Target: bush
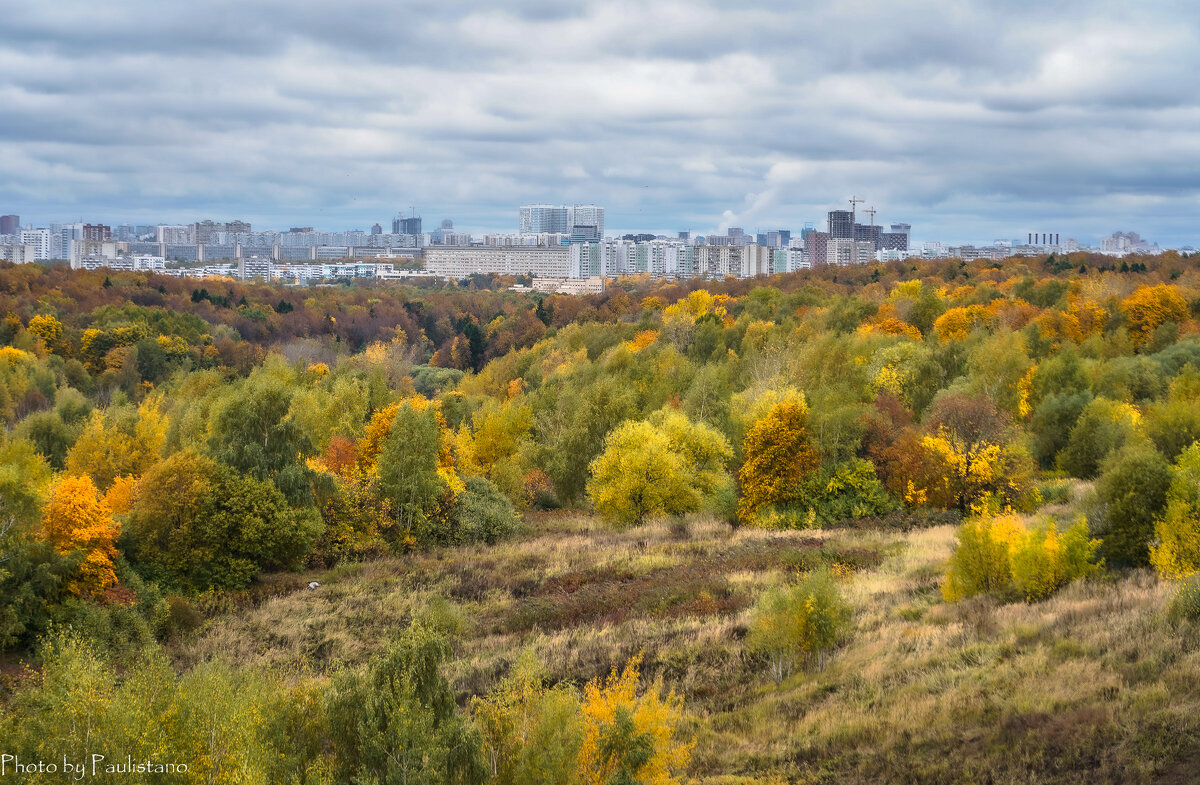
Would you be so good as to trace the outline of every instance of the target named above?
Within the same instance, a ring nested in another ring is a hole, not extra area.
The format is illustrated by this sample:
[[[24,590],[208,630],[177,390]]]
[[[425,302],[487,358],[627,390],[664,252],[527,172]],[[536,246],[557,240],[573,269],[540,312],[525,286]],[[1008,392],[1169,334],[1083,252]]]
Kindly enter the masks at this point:
[[[983,517],[967,520],[959,529],[957,546],[951,557],[949,569],[942,585],[942,594],[947,601],[956,602],[966,597],[984,593],[1001,594],[1010,592],[1012,581],[1012,549],[1023,533],[1024,528],[1018,515]]]
[[[851,619],[851,607],[842,597],[832,574],[827,569],[811,573],[799,585],[769,589],[760,599],[751,623],[747,644],[750,650],[767,658],[772,678],[777,684],[789,675],[797,659],[802,659],[807,666],[819,661],[820,653],[834,646],[846,635]]]
[[[1097,572],[1101,565],[1093,560],[1100,541],[1089,539],[1086,521],[1081,518],[1061,533],[1052,520],[1029,530],[1017,515],[976,518],[963,524],[958,534],[959,543],[951,558],[950,566],[942,586],[943,597],[952,603],[969,596],[987,593],[1003,598],[1019,596],[1028,601],[1042,600],[1067,583]]]
[[[465,488],[457,497],[453,513],[456,523],[455,538],[458,543],[484,542],[490,544],[511,535],[519,525],[519,519],[511,502],[497,487],[487,480],[479,477],[465,478]]]
[[[1200,575],[1192,575],[1191,577],[1181,582],[1168,607],[1168,616],[1171,621],[1176,624],[1182,621],[1200,621]]]
[[[1100,541],[1089,539],[1086,521],[1081,519],[1061,534],[1051,521],[1031,530],[1012,554],[1013,587],[1028,601],[1036,601],[1046,598],[1060,587],[1099,571],[1099,565],[1093,561]]]

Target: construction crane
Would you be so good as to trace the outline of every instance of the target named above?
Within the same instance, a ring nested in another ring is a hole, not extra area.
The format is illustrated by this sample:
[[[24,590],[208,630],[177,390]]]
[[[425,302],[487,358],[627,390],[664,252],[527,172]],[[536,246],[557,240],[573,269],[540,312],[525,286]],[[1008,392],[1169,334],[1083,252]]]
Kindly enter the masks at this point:
[[[865,211],[870,215],[870,229],[869,238],[868,238],[872,245],[872,250],[873,254],[878,253],[879,249],[875,239],[876,237],[874,231],[874,218],[877,210],[872,206]]]
[[[850,245],[849,263],[857,262],[856,241],[856,204],[866,201],[852,195],[849,200],[851,208]]]

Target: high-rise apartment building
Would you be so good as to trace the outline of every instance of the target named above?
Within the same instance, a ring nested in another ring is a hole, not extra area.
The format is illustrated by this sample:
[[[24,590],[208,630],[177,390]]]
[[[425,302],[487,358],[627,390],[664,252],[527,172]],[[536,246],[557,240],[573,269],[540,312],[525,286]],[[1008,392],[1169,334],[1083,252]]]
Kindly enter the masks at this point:
[[[106,241],[111,239],[111,227],[106,225],[99,225],[85,224],[83,228],[83,239],[88,241],[101,242]]]
[[[20,228],[20,219],[18,215],[5,215],[0,217],[0,235],[13,235],[17,234]]]
[[[527,205],[519,207],[519,233],[524,234],[539,234],[543,233],[564,234],[572,234],[575,227],[591,227],[595,230],[589,233],[603,239],[605,216],[605,208],[595,205],[544,205]]]
[[[413,216],[406,218],[402,216],[397,216],[392,223],[393,234],[401,234],[412,235],[418,237],[423,234],[422,223],[422,218],[419,216]]]
[[[853,239],[854,235],[854,216],[850,211],[842,210],[828,211],[827,217],[828,225],[828,234],[830,239]]]
[[[28,229],[20,231],[20,241],[22,245],[32,246],[34,250],[34,260],[46,260],[50,258],[51,244],[51,238],[49,229]]]

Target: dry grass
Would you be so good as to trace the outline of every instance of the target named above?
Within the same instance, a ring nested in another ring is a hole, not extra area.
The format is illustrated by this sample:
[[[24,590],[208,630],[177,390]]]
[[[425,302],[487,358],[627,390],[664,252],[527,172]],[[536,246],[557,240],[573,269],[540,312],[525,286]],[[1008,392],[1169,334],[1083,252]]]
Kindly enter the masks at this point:
[[[1044,603],[1002,605],[985,597],[947,606],[937,587],[954,539],[954,528],[764,532],[695,519],[684,532],[665,523],[614,533],[586,515],[555,514],[535,517],[525,537],[495,547],[457,549],[348,567],[311,576],[323,584],[319,590],[294,592],[213,622],[191,641],[177,643],[176,654],[183,664],[212,656],[244,664],[307,665],[319,670],[337,662],[360,663],[415,616],[432,612],[459,631],[451,677],[463,696],[486,691],[524,648],[536,650],[552,679],[582,683],[643,651],[645,672],[683,695],[697,739],[691,774],[700,782],[830,782],[1035,783],[1188,781],[1200,730],[1200,634],[1194,625],[1171,628],[1162,613],[1168,589],[1147,572],[1071,586]],[[853,636],[814,673],[800,673],[776,687],[765,676],[765,666],[742,646],[752,606],[763,587],[807,568],[836,563],[849,573],[844,590],[856,609]]]

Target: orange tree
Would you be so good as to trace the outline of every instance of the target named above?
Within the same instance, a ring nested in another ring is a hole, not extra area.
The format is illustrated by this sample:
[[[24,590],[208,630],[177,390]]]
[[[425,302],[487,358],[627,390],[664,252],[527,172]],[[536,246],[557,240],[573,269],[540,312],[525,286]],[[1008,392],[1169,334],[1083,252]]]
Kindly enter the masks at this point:
[[[95,595],[116,582],[113,560],[117,557],[115,541],[120,532],[120,525],[115,521],[106,505],[100,500],[97,488],[89,476],[67,476],[56,485],[44,510],[40,538],[49,543],[59,554],[68,554],[78,550],[84,555],[76,576],[68,585],[69,591],[81,595]]]

